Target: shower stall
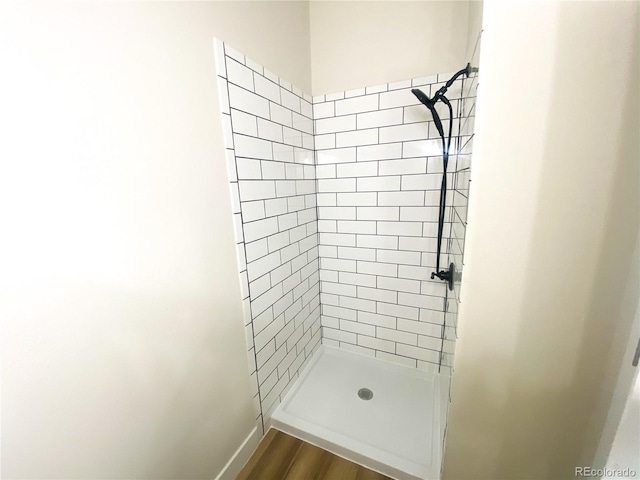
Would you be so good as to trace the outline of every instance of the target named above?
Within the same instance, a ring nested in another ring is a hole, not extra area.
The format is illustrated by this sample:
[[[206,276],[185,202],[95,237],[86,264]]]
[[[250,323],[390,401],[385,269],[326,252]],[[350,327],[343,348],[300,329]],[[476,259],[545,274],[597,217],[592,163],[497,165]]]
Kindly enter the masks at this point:
[[[473,139],[479,36],[468,66],[455,74],[424,71],[429,76],[312,97],[222,42],[215,41],[217,73],[241,285],[250,379],[253,390],[256,420],[263,432],[272,426],[390,476],[411,479],[439,479],[446,434],[446,423],[456,338]]]

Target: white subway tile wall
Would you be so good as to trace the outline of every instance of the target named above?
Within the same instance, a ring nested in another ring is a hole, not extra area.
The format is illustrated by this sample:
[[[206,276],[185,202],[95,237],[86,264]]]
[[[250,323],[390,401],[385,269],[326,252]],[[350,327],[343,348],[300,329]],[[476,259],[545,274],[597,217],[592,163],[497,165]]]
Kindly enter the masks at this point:
[[[464,249],[467,221],[467,208],[469,199],[470,183],[470,175],[474,130],[475,110],[479,77],[477,73],[473,73],[469,78],[463,80],[462,87],[462,93],[459,105],[459,134],[456,146],[457,153],[453,171],[452,197],[451,208],[447,215],[450,220],[450,231],[446,249],[448,256],[447,264],[453,262],[460,274],[456,276],[453,292],[448,292],[442,359],[442,370],[451,373],[453,369],[453,364],[457,334],[457,324],[458,312],[461,300],[460,281],[464,263]],[[470,60],[471,65],[477,66],[480,51],[482,32],[479,32],[473,54]]]
[[[320,342],[418,368],[449,373],[453,363],[459,295],[459,279],[450,293],[442,282],[429,279],[436,263],[438,205],[443,171],[442,144],[430,114],[410,91],[418,87],[430,96],[451,77],[450,73],[312,97],[218,41],[216,47],[228,165],[236,231],[252,382],[259,415],[266,423],[306,361]],[[462,267],[477,78],[475,74],[467,79],[458,79],[447,92],[453,109],[452,146],[448,169],[448,187],[440,268],[454,262],[460,271]],[[440,103],[437,108],[448,126],[449,111]]]
[[[431,281],[430,274],[435,268],[439,192],[442,179],[442,144],[430,114],[410,91],[415,86],[431,96],[450,77],[450,73],[335,94],[314,97],[313,109],[318,115],[315,122],[320,141],[316,141],[318,200],[318,215],[323,343],[357,351],[402,364],[437,371],[443,361],[443,345],[451,349],[447,362],[452,360],[455,331],[445,326],[446,286],[440,281]],[[458,176],[457,151],[469,138],[469,134],[460,131],[462,108],[468,104],[463,96],[463,80],[457,80],[447,93],[454,111],[452,149],[448,179],[449,190],[441,258],[441,268],[448,264],[454,208],[458,204],[451,187],[464,176]],[[443,117],[448,125],[448,111],[441,110]],[[463,239],[455,238],[461,251]]]
[[[256,406],[256,419],[266,426],[272,413],[297,377],[300,370],[319,345],[321,335],[320,316],[319,264],[316,204],[316,168],[314,163],[313,110],[311,97],[221,42],[216,41],[215,45],[219,87],[236,238],[251,382]]]

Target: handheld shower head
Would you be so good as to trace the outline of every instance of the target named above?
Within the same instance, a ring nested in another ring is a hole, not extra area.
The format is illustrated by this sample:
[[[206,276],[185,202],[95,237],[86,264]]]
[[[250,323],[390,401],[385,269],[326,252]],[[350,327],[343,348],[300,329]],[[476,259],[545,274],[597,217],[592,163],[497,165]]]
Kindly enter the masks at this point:
[[[434,102],[423,92],[419,89],[415,88],[411,90],[414,95],[418,98],[418,100],[430,109],[431,109],[435,102]]]

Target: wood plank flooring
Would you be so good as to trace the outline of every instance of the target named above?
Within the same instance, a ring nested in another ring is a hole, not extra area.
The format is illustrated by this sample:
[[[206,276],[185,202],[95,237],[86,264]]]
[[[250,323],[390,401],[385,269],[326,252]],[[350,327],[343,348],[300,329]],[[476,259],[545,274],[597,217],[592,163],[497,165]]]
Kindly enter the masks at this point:
[[[391,480],[390,478],[342,458],[275,429],[270,429],[263,439],[254,453],[238,476],[236,480]]]

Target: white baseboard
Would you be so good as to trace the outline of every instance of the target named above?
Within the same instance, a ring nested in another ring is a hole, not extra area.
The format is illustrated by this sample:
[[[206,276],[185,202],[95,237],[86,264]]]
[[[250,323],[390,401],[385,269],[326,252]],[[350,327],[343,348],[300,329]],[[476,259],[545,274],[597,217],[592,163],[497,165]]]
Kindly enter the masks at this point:
[[[234,480],[238,475],[256,449],[262,437],[261,431],[262,429],[261,425],[257,424],[256,425],[218,475],[215,480]]]

